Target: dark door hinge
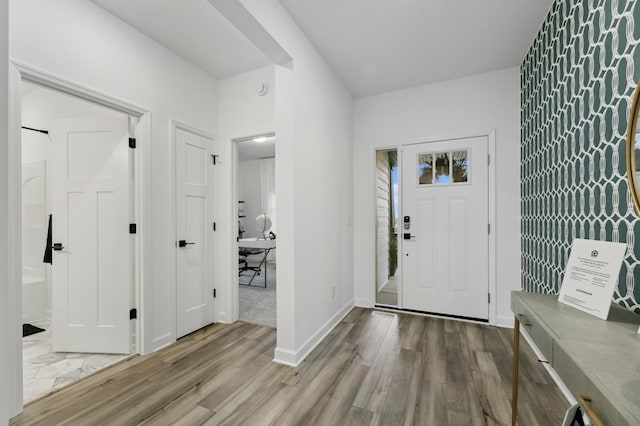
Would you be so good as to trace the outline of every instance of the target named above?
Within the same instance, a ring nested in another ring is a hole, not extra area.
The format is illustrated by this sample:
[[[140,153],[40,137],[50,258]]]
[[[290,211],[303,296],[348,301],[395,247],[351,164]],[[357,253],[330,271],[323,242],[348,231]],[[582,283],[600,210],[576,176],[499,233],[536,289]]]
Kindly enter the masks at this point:
[[[134,149],[136,148],[136,138],[129,138],[129,148]]]
[[[216,298],[217,296],[217,294],[216,289],[213,289],[213,298]]]
[[[492,294],[488,293],[488,302],[490,305],[491,301],[491,295]]]
[[[212,159],[213,166],[217,164],[217,160],[219,156],[220,155],[211,155]]]
[[[213,227],[212,225],[213,231],[216,231],[216,222],[213,222]]]
[[[129,233],[132,234],[136,234],[137,232],[137,225],[134,223],[130,224],[129,225]]]
[[[135,308],[131,309],[130,310],[129,314],[130,320],[137,319],[137,309]]]
[[[488,234],[492,233],[491,232],[491,228],[489,223],[488,225]]]

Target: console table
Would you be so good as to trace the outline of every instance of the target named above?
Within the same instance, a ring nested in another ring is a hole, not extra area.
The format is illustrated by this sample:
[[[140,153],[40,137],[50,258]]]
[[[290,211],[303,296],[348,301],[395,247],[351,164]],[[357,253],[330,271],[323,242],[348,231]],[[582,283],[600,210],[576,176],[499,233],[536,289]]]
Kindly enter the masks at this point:
[[[572,393],[595,424],[612,426],[640,424],[640,336],[637,332],[640,321],[640,316],[617,305],[612,305],[607,322],[556,301],[558,296],[514,291],[511,295],[511,308],[515,316],[514,333],[514,365],[512,405],[512,425],[516,425],[517,407],[520,326],[525,330]]]

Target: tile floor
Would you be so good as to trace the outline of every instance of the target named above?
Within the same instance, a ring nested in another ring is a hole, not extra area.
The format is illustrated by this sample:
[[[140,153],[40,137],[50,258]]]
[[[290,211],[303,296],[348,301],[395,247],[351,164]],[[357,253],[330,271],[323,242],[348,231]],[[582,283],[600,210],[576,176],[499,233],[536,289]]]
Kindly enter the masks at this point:
[[[128,357],[129,355],[96,354],[80,353],[60,353],[52,352],[50,321],[41,321],[32,323],[46,331],[28,336],[23,338],[23,399],[26,403],[63,386],[92,374],[97,371]]]

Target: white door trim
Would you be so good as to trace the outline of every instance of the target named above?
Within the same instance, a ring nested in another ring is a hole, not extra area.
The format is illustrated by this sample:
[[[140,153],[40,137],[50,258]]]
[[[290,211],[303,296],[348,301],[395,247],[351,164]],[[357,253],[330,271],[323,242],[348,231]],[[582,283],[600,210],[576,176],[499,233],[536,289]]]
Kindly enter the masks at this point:
[[[424,143],[479,137],[488,137],[488,150],[491,161],[488,166],[488,216],[490,228],[488,254],[488,274],[490,299],[488,324],[497,325],[497,300],[496,241],[496,158],[495,153],[496,129],[483,132],[475,132],[418,138],[410,140],[395,146],[379,146],[371,148],[370,155],[369,181],[370,185],[370,198],[369,234],[370,238],[375,238],[376,208],[375,185],[377,179],[376,172],[376,151],[388,149],[396,149],[400,152],[402,146]],[[370,276],[375,277],[376,260],[375,255],[375,244],[369,244]],[[369,287],[369,297],[371,307],[375,305],[376,298],[375,279],[371,279]],[[403,241],[400,237],[399,242],[398,253],[401,253]],[[402,304],[402,289],[399,288],[399,304]],[[401,191],[399,191],[399,205],[401,209],[402,203]],[[401,171],[399,173],[399,185],[402,185]],[[399,158],[399,169],[403,166]],[[398,277],[402,283],[402,274]],[[402,216],[401,210],[398,215]]]
[[[401,145],[395,146],[387,146],[375,147],[372,151],[372,162],[373,166],[372,175],[371,195],[373,201],[371,210],[373,213],[372,217],[370,234],[373,238],[372,242],[369,246],[369,253],[370,259],[373,259],[372,282],[374,283],[370,299],[372,301],[371,306],[377,305],[377,291],[376,287],[377,273],[377,243],[376,239],[377,231],[377,153],[378,151],[393,150],[397,151],[398,183],[397,199],[399,210],[398,212],[399,218],[401,213],[402,193],[402,177],[400,171],[402,170]],[[401,242],[400,235],[402,231],[400,228],[398,235],[397,260],[397,266],[396,275],[398,282],[402,284],[403,275],[400,256]],[[402,306],[403,290],[403,286],[399,284],[398,287],[397,301],[398,307]]]
[[[177,118],[171,117],[169,129],[169,140],[171,144],[171,150],[173,157],[170,167],[171,183],[171,214],[172,234],[174,243],[178,240],[177,227],[176,161],[176,130],[180,129],[217,142],[217,136]],[[215,166],[208,175],[209,179],[213,178],[213,182],[209,182],[209,191],[213,191],[214,195],[208,199],[215,205],[209,205],[209,210],[211,214],[215,216],[216,212],[215,185],[218,180],[216,176]],[[177,290],[177,246],[174,250],[170,267],[170,276],[173,277],[173,295]],[[213,287],[218,288],[218,256],[215,254],[211,260],[212,264],[210,265],[212,273],[209,277],[214,280]],[[170,305],[175,312],[169,313],[170,317],[175,318],[174,325],[172,330],[173,334],[166,344],[172,343],[177,335],[177,308],[175,303]],[[212,253],[218,253],[217,246],[217,238],[211,233],[208,243]],[[214,319],[217,323],[218,307],[214,299],[215,315]],[[214,148],[212,145],[211,149],[213,152]]]
[[[22,319],[21,258],[21,144],[21,99],[20,86],[22,79],[123,113],[138,119],[136,130],[137,142],[135,160],[136,169],[134,191],[136,196],[135,211],[135,218],[137,225],[137,246],[135,263],[136,273],[136,290],[134,295],[139,314],[135,325],[136,353],[147,354],[151,349],[150,334],[145,331],[151,329],[151,294],[152,272],[151,209],[146,207],[151,205],[151,194],[143,185],[151,181],[151,114],[147,109],[51,73],[12,59],[10,63],[9,76],[9,124],[8,157],[9,224],[8,245],[14,248],[9,254],[8,262],[10,310],[9,319],[10,341],[14,342],[9,369],[12,373],[9,378],[10,399],[9,403],[10,411],[14,416],[22,411],[23,404],[22,373],[22,336],[20,332]]]
[[[232,198],[230,222],[232,231],[230,235],[228,250],[230,250],[232,262],[230,264],[229,276],[232,277],[230,292],[229,291],[231,304],[229,312],[228,322],[232,323],[238,320],[239,316],[239,282],[237,258],[237,254],[239,249],[237,239],[233,236],[237,236],[238,195],[237,190],[238,154],[237,142],[243,140],[260,135],[276,133],[274,128],[266,128],[232,133],[227,141],[231,155],[231,196]],[[276,268],[276,281],[278,272]],[[277,286],[275,291],[278,292]]]

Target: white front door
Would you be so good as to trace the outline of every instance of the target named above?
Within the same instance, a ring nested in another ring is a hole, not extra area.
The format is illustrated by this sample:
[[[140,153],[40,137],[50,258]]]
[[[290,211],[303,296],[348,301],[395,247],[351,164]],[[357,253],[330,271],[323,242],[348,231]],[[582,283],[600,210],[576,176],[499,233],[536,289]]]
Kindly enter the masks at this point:
[[[211,164],[210,149],[213,140],[180,128],[175,128],[176,154],[176,200],[177,240],[176,245],[177,277],[177,337],[183,336],[214,322],[213,275],[211,270],[213,262],[210,238],[213,224],[208,206],[208,190],[209,168]]]
[[[52,336],[53,350],[65,352],[130,353],[130,322],[129,318],[131,263],[129,224],[129,174],[128,117],[122,119],[80,120],[58,120],[51,130],[52,148],[52,180],[53,240],[54,244],[52,272]]]
[[[402,217],[400,223],[403,250],[402,256],[403,307],[407,309],[488,320],[488,142],[486,137],[472,138],[411,145],[402,148]]]

